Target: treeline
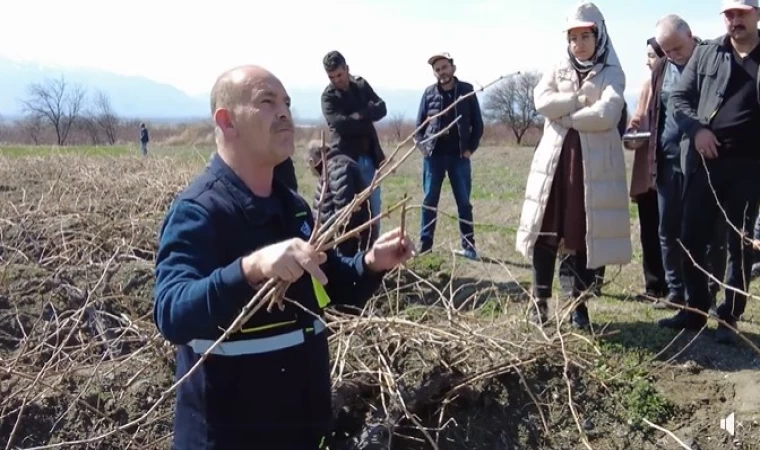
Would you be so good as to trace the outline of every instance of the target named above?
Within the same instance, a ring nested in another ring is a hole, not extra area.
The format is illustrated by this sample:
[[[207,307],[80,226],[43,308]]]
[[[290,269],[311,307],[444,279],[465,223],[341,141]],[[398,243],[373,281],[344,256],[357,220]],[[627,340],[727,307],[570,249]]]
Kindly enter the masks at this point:
[[[25,97],[21,100],[23,117],[15,120],[0,120],[0,142],[13,145],[108,145],[134,143],[138,141],[140,120],[120,117],[113,108],[110,97],[104,92],[87,88],[71,82],[62,77],[29,84]],[[488,90],[481,106],[486,123],[482,145],[515,145],[534,146],[540,137],[542,121],[533,105],[533,89],[541,76],[536,73],[522,73],[505,79]],[[156,124],[145,121],[149,129],[152,145],[213,145],[213,128],[209,122]],[[415,128],[414,119],[394,111],[376,125],[381,141],[389,145],[401,141],[411,134]],[[327,131],[324,127],[299,127],[297,138],[299,142],[319,138],[320,130]]]

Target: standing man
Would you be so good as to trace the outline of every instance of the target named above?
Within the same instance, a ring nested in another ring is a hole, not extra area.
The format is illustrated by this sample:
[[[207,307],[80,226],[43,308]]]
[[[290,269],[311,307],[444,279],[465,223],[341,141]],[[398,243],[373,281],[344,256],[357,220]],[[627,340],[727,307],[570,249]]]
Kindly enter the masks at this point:
[[[368,82],[361,77],[351,75],[345,59],[339,51],[330,51],[323,59],[323,66],[331,83],[323,91],[321,99],[322,112],[330,130],[332,143],[337,146],[339,152],[355,160],[360,167],[365,184],[369,185],[385,158],[374,124],[386,116],[387,112],[386,104],[374,91]],[[379,215],[381,207],[381,189],[378,185],[370,195],[370,209],[372,217]],[[380,228],[378,222],[372,229],[372,240],[376,239]]]
[[[145,157],[147,154],[147,145],[149,141],[149,134],[145,124],[140,122],[140,138],[139,136],[141,153]]]
[[[456,117],[461,116],[458,122],[444,134],[421,145],[421,150],[424,156],[423,169],[423,183],[424,197],[421,218],[421,252],[432,250],[437,216],[437,211],[443,179],[448,175],[454,197],[457,204],[462,253],[467,258],[474,259],[478,257],[475,247],[472,206],[470,200],[472,178],[470,158],[479,146],[483,131],[483,120],[477,97],[473,95],[457,104],[444,115],[432,120],[419,130],[415,138],[418,143],[446,128]],[[438,81],[426,88],[421,100],[416,123],[418,129],[429,116],[434,116],[449,107],[456,99],[473,91],[473,85],[459,80],[454,74],[456,70],[453,59],[447,52],[431,56],[428,60]]]
[[[646,150],[649,183],[654,184],[656,188],[659,213],[659,238],[668,291],[665,301],[657,301],[652,305],[657,309],[686,304],[682,272],[683,256],[679,241],[682,221],[684,179],[681,164],[681,143],[683,134],[675,120],[673,104],[669,102],[670,94],[680,80],[682,72],[700,41],[693,34],[687,22],[677,15],[671,14],[660,19],[656,25],[656,43],[664,54],[653,62],[645,117],[634,117],[630,126],[636,129],[648,128],[651,133]],[[709,268],[721,281],[725,272],[725,229],[719,221],[715,233],[715,240],[708,245]],[[713,301],[717,290],[713,287]]]
[[[210,95],[218,150],[207,167],[173,202],[162,226],[156,260],[154,320],[163,337],[178,346],[176,368],[178,380],[187,374],[269,278],[290,282],[283,309],[257,311],[243,327],[209,353],[209,357],[177,388],[172,450],[241,450],[253,448],[282,449],[323,449],[331,418],[329,352],[322,311],[331,300],[339,305],[365,301],[377,289],[385,272],[411,257],[413,245],[398,229],[382,235],[368,251],[344,258],[331,250],[320,254],[307,242],[314,226],[310,205],[273,175],[274,167],[294,153],[294,128],[291,117],[289,96],[280,81],[265,69],[255,66],[244,66],[227,71],[218,78]]]
[[[760,169],[760,150],[757,143],[757,131],[760,127],[760,101],[758,97],[758,69],[760,61],[760,42],[758,0],[724,0],[722,11],[727,32],[725,36],[698,46],[683,72],[680,81],[670,95],[675,109],[675,121],[688,137],[683,162],[685,181],[684,205],[681,236],[683,244],[691,258],[684,258],[684,283],[689,306],[706,312],[710,304],[706,275],[702,271],[706,258],[706,248],[714,233],[716,220],[721,218],[723,209],[734,228],[746,231],[747,236],[741,236],[729,227],[727,284],[744,292],[748,291],[753,255],[753,248],[747,241],[757,217],[760,200],[760,183],[756,182]],[[718,316],[734,328],[744,311],[747,297],[727,288],[724,302],[718,309]],[[682,310],[674,317],[660,321],[661,326],[678,329],[699,329],[706,323],[706,316]],[[721,324],[716,333],[716,341],[724,343],[733,343],[736,337],[731,330]]]

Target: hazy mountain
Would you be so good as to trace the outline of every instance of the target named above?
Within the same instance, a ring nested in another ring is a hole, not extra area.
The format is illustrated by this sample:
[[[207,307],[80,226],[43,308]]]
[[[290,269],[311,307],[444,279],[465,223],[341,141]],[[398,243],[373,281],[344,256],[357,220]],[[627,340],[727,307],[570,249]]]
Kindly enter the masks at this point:
[[[192,96],[171,85],[156,82],[144,77],[125,76],[99,70],[47,66],[31,63],[14,61],[0,56],[0,114],[6,118],[15,117],[22,113],[20,100],[26,96],[27,86],[33,82],[39,82],[46,78],[57,78],[63,75],[67,81],[81,84],[91,90],[102,90],[110,96],[113,105],[119,115],[144,120],[182,120],[208,117],[208,94]],[[386,101],[389,118],[398,113],[403,114],[408,121],[415,119],[421,96],[425,85],[416,90],[404,89],[390,89],[376,85],[372,85],[377,93]],[[323,88],[296,88],[287,88],[293,100],[293,107],[297,120],[304,123],[323,123],[320,102],[320,98]],[[626,96],[631,111],[635,106],[636,94]],[[478,94],[482,106],[483,94]]]
[[[208,94],[192,96],[173,86],[153,81],[144,77],[125,76],[99,70],[49,66],[25,62],[19,62],[0,57],[0,113],[7,118],[22,114],[21,100],[26,96],[28,85],[33,82],[39,82],[47,78],[59,78],[62,74],[68,82],[79,83],[92,91],[101,90],[108,94],[117,113],[121,116],[157,120],[204,118],[208,116]],[[322,121],[320,102],[322,88],[288,88],[293,101],[293,107],[298,118],[305,122]],[[389,115],[396,111],[401,111],[410,119],[415,115],[421,92],[377,88],[377,93],[388,102]]]

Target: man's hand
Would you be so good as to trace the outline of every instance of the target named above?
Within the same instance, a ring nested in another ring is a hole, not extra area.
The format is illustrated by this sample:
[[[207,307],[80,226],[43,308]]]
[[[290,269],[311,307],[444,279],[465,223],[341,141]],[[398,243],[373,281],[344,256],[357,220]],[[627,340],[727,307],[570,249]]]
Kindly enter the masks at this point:
[[[401,235],[400,227],[379,236],[370,250],[365,255],[365,266],[370,270],[374,272],[379,272],[392,269],[415,255],[415,250],[414,245],[408,235]]]
[[[464,152],[463,151],[462,155],[465,159],[469,159],[472,155],[472,152],[468,150]]]
[[[361,114],[357,112],[353,113],[349,116],[352,119],[356,120],[360,120],[363,118]]]
[[[243,272],[249,283],[253,285],[270,278],[278,278],[288,282],[293,282],[299,279],[305,271],[316,278],[323,285],[327,284],[327,278],[319,266],[326,261],[326,253],[317,253],[311,245],[301,239],[295,238],[262,248],[243,258],[242,262]]]
[[[694,143],[696,150],[707,159],[714,159],[718,157],[718,153],[717,148],[720,144],[713,132],[707,128],[703,128],[695,134]]]

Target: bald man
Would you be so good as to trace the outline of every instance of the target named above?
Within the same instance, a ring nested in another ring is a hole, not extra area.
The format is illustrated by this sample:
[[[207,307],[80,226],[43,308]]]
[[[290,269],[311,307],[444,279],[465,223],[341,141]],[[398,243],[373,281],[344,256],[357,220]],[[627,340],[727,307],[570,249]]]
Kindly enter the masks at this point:
[[[350,304],[366,301],[380,284],[384,274],[413,255],[411,240],[395,229],[379,237],[373,247],[352,257],[343,257],[330,250],[320,254],[307,242],[315,224],[308,203],[273,175],[274,168],[293,154],[295,147],[289,95],[274,74],[254,65],[229,69],[219,77],[211,92],[211,110],[216,128],[217,150],[208,166],[173,202],[163,224],[157,253],[154,319],[160,332],[169,341],[177,345],[176,378],[184,377],[222,334],[267,279],[276,278],[290,282],[283,311],[259,311],[237,332],[210,352],[208,358],[177,390],[173,450],[323,449],[331,420],[329,354],[322,311],[329,303]]]

